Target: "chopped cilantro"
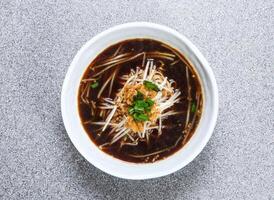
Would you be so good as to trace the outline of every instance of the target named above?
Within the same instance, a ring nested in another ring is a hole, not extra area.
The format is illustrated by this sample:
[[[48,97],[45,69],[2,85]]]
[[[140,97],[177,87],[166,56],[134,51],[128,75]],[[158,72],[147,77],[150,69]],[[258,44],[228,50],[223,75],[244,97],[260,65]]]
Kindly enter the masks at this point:
[[[149,120],[148,116],[146,114],[138,113],[134,113],[133,118],[138,121],[145,121]]]
[[[154,104],[154,101],[151,99],[150,98],[144,99],[144,95],[141,92],[137,91],[137,93],[133,98],[133,102],[131,106],[129,107],[128,112],[129,114],[133,116],[134,120],[141,121],[145,121],[149,120],[148,114],[151,110],[151,108]]]
[[[195,113],[194,112],[196,111],[196,107],[195,103],[192,103],[191,108],[191,112]]]
[[[156,92],[160,91],[160,90],[157,85],[149,81],[146,81],[145,79],[144,84],[144,85],[147,89],[156,91]]]
[[[136,94],[133,98],[134,101],[139,100],[143,100],[144,98],[144,96],[141,92],[137,91],[137,96]]]
[[[89,86],[94,89],[98,87],[99,85],[100,84],[96,81]]]

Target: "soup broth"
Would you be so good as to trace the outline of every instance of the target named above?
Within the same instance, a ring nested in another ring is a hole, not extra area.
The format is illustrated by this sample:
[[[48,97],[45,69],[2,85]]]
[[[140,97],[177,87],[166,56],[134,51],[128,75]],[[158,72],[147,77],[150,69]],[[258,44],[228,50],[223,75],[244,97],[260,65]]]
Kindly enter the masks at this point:
[[[191,64],[181,53],[170,46],[162,42],[150,39],[132,39],[120,42],[107,48],[96,57],[87,68],[82,78],[79,89],[78,98],[78,103],[79,113],[84,129],[94,143],[104,152],[124,161],[139,163],[150,163],[168,157],[183,147],[189,140],[195,131],[199,122],[201,115],[203,102],[202,87],[198,76]]]

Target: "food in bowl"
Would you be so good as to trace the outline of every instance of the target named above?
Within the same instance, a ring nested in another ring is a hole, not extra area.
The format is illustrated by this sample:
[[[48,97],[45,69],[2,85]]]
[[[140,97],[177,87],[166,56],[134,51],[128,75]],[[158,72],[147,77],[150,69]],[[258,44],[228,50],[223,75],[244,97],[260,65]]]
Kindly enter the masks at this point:
[[[171,155],[183,147],[189,140],[195,131],[199,123],[203,109],[203,98],[201,82],[194,68],[184,55],[171,46],[163,42],[152,39],[144,38],[137,38],[122,41],[112,45],[101,52],[90,64],[85,71],[80,84],[78,94],[78,106],[80,118],[83,126],[90,139],[104,152],[117,158],[125,161],[137,163],[151,163],[165,158]]]

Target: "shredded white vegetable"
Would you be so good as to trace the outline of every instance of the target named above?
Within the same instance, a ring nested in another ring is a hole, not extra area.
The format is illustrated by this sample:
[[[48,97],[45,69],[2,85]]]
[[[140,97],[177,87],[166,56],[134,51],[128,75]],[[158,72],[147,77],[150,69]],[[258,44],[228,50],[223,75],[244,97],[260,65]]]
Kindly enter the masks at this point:
[[[121,76],[119,80],[123,80],[123,87],[119,92],[119,94],[123,94],[125,88],[131,85],[143,84],[144,81],[149,81],[153,83],[158,86],[159,90],[156,95],[153,99],[155,105],[155,109],[159,111],[156,121],[146,121],[143,123],[143,127],[142,131],[138,131],[136,132],[126,126],[127,120],[127,115],[125,115],[121,118],[119,122],[112,123],[113,116],[120,108],[121,103],[124,95],[117,95],[116,99],[106,98],[102,98],[103,101],[99,107],[101,109],[108,110],[109,113],[104,122],[93,122],[93,124],[101,125],[103,126],[102,131],[105,131],[108,126],[112,127],[109,133],[112,137],[110,145],[118,141],[123,140],[120,145],[137,145],[139,140],[145,140],[149,142],[150,135],[153,129],[157,129],[160,136],[162,133],[162,129],[166,127],[163,126],[163,122],[168,116],[177,114],[179,113],[169,109],[176,103],[179,102],[181,93],[172,86],[174,80],[170,80],[166,77],[159,71],[156,70],[156,66],[153,59],[147,59],[144,70],[137,67],[136,70],[131,70],[129,74]],[[102,88],[98,97],[102,94],[102,92],[107,84],[111,81],[113,76],[111,76],[105,83]],[[174,58],[169,54],[163,54],[160,56],[168,56]],[[125,137],[129,139],[124,141]]]

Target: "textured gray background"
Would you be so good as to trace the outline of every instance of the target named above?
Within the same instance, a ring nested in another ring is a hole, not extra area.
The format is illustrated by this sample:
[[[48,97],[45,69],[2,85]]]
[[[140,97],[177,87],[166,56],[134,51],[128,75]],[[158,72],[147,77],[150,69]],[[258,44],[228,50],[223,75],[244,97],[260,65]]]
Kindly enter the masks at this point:
[[[0,0],[0,150],[0,199],[177,199],[274,199],[274,1],[242,1],[238,0],[228,1],[152,1],[148,0],[136,1],[99,0],[95,1],[18,1]],[[142,181],[132,181],[119,179],[105,174],[84,160],[71,143],[63,126],[60,109],[60,95],[62,83],[69,65],[77,51],[84,43],[98,33],[114,25],[131,21],[149,21],[167,25],[186,35],[201,51],[205,55],[214,71],[219,86],[220,106],[218,121],[212,138],[201,154],[190,164],[183,169],[171,175],[157,179]]]

